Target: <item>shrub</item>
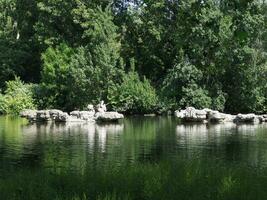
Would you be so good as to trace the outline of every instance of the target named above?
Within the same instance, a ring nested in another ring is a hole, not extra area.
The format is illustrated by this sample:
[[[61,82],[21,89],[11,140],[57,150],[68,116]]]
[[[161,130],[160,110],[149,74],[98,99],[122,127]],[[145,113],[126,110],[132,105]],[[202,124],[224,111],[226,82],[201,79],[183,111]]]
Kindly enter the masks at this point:
[[[48,48],[42,57],[44,62],[42,74],[42,82],[38,92],[41,96],[39,101],[42,108],[57,108],[69,111],[76,109],[83,109],[88,103],[96,103],[102,100],[106,100],[107,98],[108,89],[115,79],[115,76],[120,76],[120,69],[110,66],[104,69],[105,68],[93,64],[91,53],[84,47],[80,47],[76,49],[69,47],[65,43],[55,48]]]
[[[136,72],[131,71],[123,77],[123,80],[121,84],[117,84],[110,88],[108,96],[109,105],[115,110],[122,112],[135,113],[135,114],[140,113],[146,113],[154,111],[154,109],[157,103],[157,97],[155,89],[151,85],[149,81],[145,77],[142,81]]]
[[[7,100],[5,96],[6,95],[4,95],[0,93],[0,114],[5,114],[7,110]]]
[[[67,90],[68,92],[68,87],[70,82],[68,82],[69,66],[70,61],[73,54],[74,54],[74,50],[66,45],[62,44],[55,48],[49,47],[42,55],[43,65],[42,74],[41,72],[42,79],[41,85],[38,91],[40,98],[40,106],[44,108],[50,108],[55,107],[57,108],[62,107],[65,105]]]
[[[220,88],[217,87],[217,89],[215,86],[216,90],[214,95],[211,96],[213,96],[212,101],[212,109],[220,111],[224,111],[225,107],[226,100],[227,94],[223,92]]]
[[[209,96],[208,91],[204,89],[199,86],[199,82],[202,80],[203,73],[188,61],[184,60],[181,62],[174,66],[174,68],[169,71],[163,82],[162,95],[163,99],[167,99],[172,107],[180,107],[193,106],[197,108],[211,107],[212,101]]]
[[[101,100],[107,100],[107,96],[110,85],[122,80],[120,76],[122,70],[119,65],[121,45],[120,43],[117,26],[113,23],[113,17],[111,9],[108,7],[105,9],[98,7],[94,9],[90,9],[84,4],[78,4],[81,5],[72,10],[73,19],[78,28],[82,33],[83,46],[74,48],[68,44],[63,43],[56,47],[50,46],[42,55],[43,67],[42,69],[40,95],[44,94],[40,102],[44,108],[54,107],[68,111],[75,109],[82,109],[89,103],[95,103]]]
[[[33,109],[36,107],[34,102],[33,95],[33,91],[32,89],[33,85],[23,83],[19,78],[15,78],[15,80],[6,82],[6,89],[3,96],[3,94],[0,95],[0,112],[3,114],[13,114],[17,115],[20,112],[25,109]]]
[[[193,106],[197,108],[207,108],[211,107],[212,101],[212,100],[208,95],[208,91],[197,86],[199,85],[195,84],[189,84],[185,87],[182,87],[181,93],[183,94],[183,95],[179,102],[179,106],[184,107]]]

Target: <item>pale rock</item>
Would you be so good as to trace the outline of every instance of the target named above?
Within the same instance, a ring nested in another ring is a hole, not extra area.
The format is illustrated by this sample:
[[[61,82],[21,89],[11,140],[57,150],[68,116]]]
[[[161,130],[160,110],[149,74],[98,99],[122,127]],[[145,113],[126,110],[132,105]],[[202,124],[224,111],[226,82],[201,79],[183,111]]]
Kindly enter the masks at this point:
[[[41,111],[37,111],[36,114],[36,121],[50,121],[51,119],[49,110],[39,110]]]
[[[225,117],[224,123],[225,122],[234,122],[234,119],[237,117],[234,115],[222,113]]]
[[[224,122],[224,121],[226,117],[223,113],[221,113],[218,111],[210,111],[208,114],[208,120],[211,122],[217,123],[221,123]]]
[[[120,120],[118,119],[123,119],[124,117],[124,115],[117,112],[98,112],[97,114],[96,112],[95,118],[97,121],[106,122],[112,122]]]
[[[183,119],[186,121],[195,122],[204,122],[207,118],[207,112],[204,110],[199,110],[192,107],[187,107],[189,108],[186,108],[185,112],[184,116],[185,115]]]
[[[250,114],[238,114],[234,120],[235,123],[259,123],[260,121],[260,120],[259,116],[256,115],[252,113]]]
[[[218,112],[220,111],[215,111],[211,110],[213,111],[208,112],[208,118],[210,122],[218,123],[229,122],[233,122],[233,121],[235,117],[236,116],[228,114],[222,113]]]
[[[185,110],[177,111],[179,110],[175,111],[175,116],[180,119],[183,119],[185,116],[186,111]]]
[[[71,118],[72,117],[80,118],[80,111],[72,111],[70,114]]]
[[[65,122],[69,121],[70,117],[68,114],[69,113],[63,112],[58,116],[59,117],[55,120],[58,122]]]
[[[89,111],[80,111],[80,119],[88,121],[94,118],[95,112]]]
[[[267,115],[265,113],[264,115],[260,115],[259,118],[262,123],[263,123],[267,122]]]
[[[233,122],[233,121],[235,118],[235,116],[233,115],[222,113],[221,113],[218,111],[206,108],[202,110],[199,110],[192,107],[189,107],[184,110],[178,111],[175,112],[175,116],[178,118],[188,122],[200,122],[204,123],[211,122],[218,123],[229,122]]]
[[[28,109],[26,110],[22,110],[24,111],[20,112],[20,116],[27,119],[31,121],[36,121],[37,111],[35,110]]]
[[[50,118],[53,120],[58,120],[61,114],[62,116],[63,112],[63,111],[55,109],[51,110],[49,110]]]

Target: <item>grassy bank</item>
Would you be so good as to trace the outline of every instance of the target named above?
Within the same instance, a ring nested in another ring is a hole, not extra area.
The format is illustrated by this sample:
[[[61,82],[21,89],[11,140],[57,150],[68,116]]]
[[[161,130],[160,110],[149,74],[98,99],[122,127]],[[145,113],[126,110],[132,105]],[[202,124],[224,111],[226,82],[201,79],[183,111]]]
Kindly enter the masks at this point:
[[[163,162],[156,164],[145,163],[131,166],[129,165],[118,166],[114,165],[98,166],[89,165],[79,172],[71,171],[63,171],[57,174],[55,169],[47,169],[43,171],[29,169],[19,170],[9,170],[9,174],[5,174],[0,177],[0,185],[1,199],[16,200],[32,200],[36,199],[41,200],[53,199],[58,200],[73,200],[96,199],[100,200],[127,199],[134,199],[138,200],[147,199],[159,200],[166,199],[178,199],[205,200],[209,199],[213,200],[240,199],[262,200],[267,196],[267,192],[265,188],[267,183],[267,169],[255,170],[248,167],[245,168],[233,165],[227,167],[222,163],[216,163],[216,161],[190,161],[178,160],[171,162]]]

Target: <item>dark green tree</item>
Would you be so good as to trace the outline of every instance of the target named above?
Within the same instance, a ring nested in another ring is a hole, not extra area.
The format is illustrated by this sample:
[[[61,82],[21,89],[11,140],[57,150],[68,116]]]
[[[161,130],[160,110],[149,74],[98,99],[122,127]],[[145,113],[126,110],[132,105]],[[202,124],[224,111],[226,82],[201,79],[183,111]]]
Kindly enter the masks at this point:
[[[123,73],[120,63],[120,44],[116,31],[116,27],[112,21],[112,16],[109,8],[102,10],[101,8],[91,9],[81,2],[78,1],[77,8],[73,10],[74,21],[80,28],[83,32],[82,39],[86,45],[84,47],[72,48],[63,43],[56,48],[48,48],[46,52],[43,55],[43,60],[44,64],[42,74],[42,87],[48,99],[44,101],[44,107],[55,106],[69,111],[76,108],[84,108],[89,103],[95,103],[101,100],[107,100],[108,90],[114,84],[120,81]]]
[[[0,0],[0,47],[0,78],[1,82],[0,87],[3,87],[6,80],[14,79],[16,75],[21,77],[24,81],[39,82],[40,66],[40,54],[38,46],[34,38],[34,26],[37,14],[36,11],[36,5],[35,1],[30,0],[25,2],[20,0]]]

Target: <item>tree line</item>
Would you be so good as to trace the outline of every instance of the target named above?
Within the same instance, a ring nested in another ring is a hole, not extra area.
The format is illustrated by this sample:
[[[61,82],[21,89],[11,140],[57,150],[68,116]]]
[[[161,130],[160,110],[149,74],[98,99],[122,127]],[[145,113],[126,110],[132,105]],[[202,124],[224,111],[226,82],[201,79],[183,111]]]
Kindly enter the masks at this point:
[[[267,55],[267,3],[263,0],[72,0],[68,1],[60,0],[0,0],[0,86],[1,90],[0,101],[0,113],[16,113],[25,108],[58,108],[68,111],[85,108],[88,103],[96,103],[103,99],[107,102],[110,109],[131,113],[163,112],[169,110],[191,106],[198,108],[210,108],[232,113],[243,112],[250,112],[261,113],[267,112]]]

